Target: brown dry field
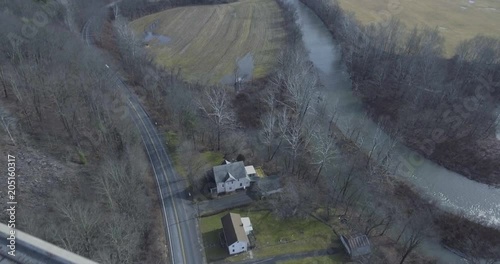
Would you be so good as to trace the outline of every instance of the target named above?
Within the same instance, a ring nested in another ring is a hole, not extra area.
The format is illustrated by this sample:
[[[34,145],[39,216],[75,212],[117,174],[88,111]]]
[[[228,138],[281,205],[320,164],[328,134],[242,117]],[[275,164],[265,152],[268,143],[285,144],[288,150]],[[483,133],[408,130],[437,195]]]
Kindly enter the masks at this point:
[[[278,51],[285,33],[280,23],[284,21],[281,12],[275,0],[244,0],[230,4],[181,7],[167,10],[140,18],[132,22],[131,27],[140,38],[152,23],[158,24],[152,32],[172,38],[170,42],[163,44],[153,41],[146,47],[154,57],[156,62],[170,70],[181,69],[181,75],[189,81],[217,83],[226,75],[232,75],[236,67],[236,61],[250,52],[253,56],[254,64],[253,77],[257,78],[265,76],[273,66]]]
[[[399,19],[409,27],[420,26],[424,25],[433,28],[437,27],[445,39],[444,47],[446,56],[452,56],[457,45],[462,41],[473,37],[479,34],[493,37],[500,38],[500,0],[477,0],[473,3],[469,3],[469,0],[356,0],[331,0],[338,1],[341,7],[346,11],[353,12],[358,20],[365,24],[384,20],[390,17],[394,17]]]

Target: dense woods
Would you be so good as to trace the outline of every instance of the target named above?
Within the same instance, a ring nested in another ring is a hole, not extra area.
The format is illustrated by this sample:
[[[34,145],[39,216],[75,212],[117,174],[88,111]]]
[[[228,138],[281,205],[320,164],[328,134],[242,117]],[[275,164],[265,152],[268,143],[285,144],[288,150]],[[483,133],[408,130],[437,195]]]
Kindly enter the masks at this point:
[[[145,254],[155,251],[149,247],[159,238],[152,231],[154,193],[147,184],[149,169],[139,136],[130,118],[123,118],[124,101],[106,72],[102,71],[104,64],[102,55],[82,42],[79,31],[72,31],[70,19],[66,8],[54,1],[39,4],[29,0],[24,0],[1,4],[9,11],[0,16],[2,27],[0,31],[1,38],[0,71],[2,117],[9,118],[16,143],[16,152],[29,148],[38,148],[51,157],[74,169],[71,174],[51,185],[46,183],[55,181],[51,175],[25,175],[29,181],[41,180],[34,193],[28,193],[25,186],[20,196],[25,204],[34,204],[33,208],[21,206],[19,210],[19,229],[86,257],[102,263],[136,263],[149,259],[151,264],[161,258],[162,254]]]
[[[325,23],[337,41],[341,44],[343,58],[350,72],[355,90],[363,100],[369,112],[388,132],[400,137],[404,143],[418,151],[423,155],[447,167],[475,180],[491,184],[498,184],[500,180],[500,171],[497,165],[500,157],[500,145],[495,138],[495,122],[499,117],[493,115],[494,109],[500,105],[500,95],[498,82],[500,81],[500,40],[479,36],[459,44],[454,58],[448,59],[443,58],[443,40],[437,29],[425,28],[407,28],[399,20],[391,19],[378,24],[362,26],[354,19],[353,15],[344,13],[336,2],[328,0],[316,0],[303,2],[313,9]]]

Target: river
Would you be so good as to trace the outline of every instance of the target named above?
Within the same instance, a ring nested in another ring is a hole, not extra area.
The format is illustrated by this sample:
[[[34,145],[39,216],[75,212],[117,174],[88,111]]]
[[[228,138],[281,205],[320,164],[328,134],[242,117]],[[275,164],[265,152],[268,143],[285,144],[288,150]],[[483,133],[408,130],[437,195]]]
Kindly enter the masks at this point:
[[[335,43],[327,28],[314,12],[297,0],[287,0],[297,9],[299,26],[302,32],[304,44],[309,53],[309,58],[316,68],[322,85],[321,92],[328,103],[330,110],[339,113],[336,123],[342,132],[348,136],[355,125],[359,131],[358,145],[368,153],[373,147],[374,138],[376,138],[379,145],[376,149],[387,152],[390,148],[393,157],[388,164],[389,168],[409,183],[416,187],[422,197],[432,200],[444,210],[457,214],[463,214],[473,221],[484,221],[488,226],[500,227],[500,189],[476,182],[444,168],[429,160],[424,159],[413,151],[401,144],[393,144],[389,136],[381,130],[378,125],[368,118],[360,100],[352,92],[352,84],[345,67],[341,60],[339,44]],[[375,160],[380,156],[375,155]]]

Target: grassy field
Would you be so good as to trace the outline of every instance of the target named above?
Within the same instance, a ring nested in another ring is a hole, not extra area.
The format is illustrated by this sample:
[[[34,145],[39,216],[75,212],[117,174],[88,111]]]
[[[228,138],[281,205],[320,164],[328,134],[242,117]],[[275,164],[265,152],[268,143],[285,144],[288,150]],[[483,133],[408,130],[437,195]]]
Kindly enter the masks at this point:
[[[207,151],[202,153],[198,156],[194,157],[193,164],[203,164],[210,168],[214,166],[220,165],[223,160],[223,154],[218,152]],[[174,165],[178,173],[184,177],[188,176],[187,175],[186,168],[181,164],[182,154],[182,153],[175,152],[173,156]]]
[[[202,153],[202,156],[206,163],[211,167],[215,166],[220,165],[223,160],[224,162],[224,156],[222,153],[210,151],[206,151]]]
[[[165,44],[154,39],[147,47],[155,58],[157,63],[164,66],[168,69],[181,69],[181,75],[189,81],[194,81],[214,83],[220,82],[224,76],[232,75],[236,67],[236,61],[249,53],[253,55],[254,68],[252,77],[257,78],[265,76],[272,66],[285,34],[280,24],[283,19],[280,9],[274,0],[243,0],[235,3],[222,5],[193,6],[177,8],[146,16],[132,22],[131,27],[141,37],[154,22],[157,26],[153,30],[154,34],[166,36],[171,40]]]
[[[302,219],[280,220],[276,219],[269,211],[257,211],[246,208],[236,209],[231,211],[242,215],[242,217],[250,217],[253,227],[257,245],[252,251],[254,258],[259,258],[277,255],[309,251],[323,249],[333,246],[338,248],[338,239],[328,227],[315,219]],[[208,260],[215,260],[224,258],[228,261],[238,261],[248,257],[248,253],[242,254],[228,258],[228,252],[219,246],[218,235],[222,228],[220,218],[228,212],[207,217],[201,218],[200,225]],[[324,263],[322,262],[310,262],[313,263]]]
[[[359,20],[363,23],[369,23],[382,20],[386,17],[391,16],[398,18],[410,27],[425,25],[435,28],[437,27],[445,38],[445,51],[447,56],[453,55],[456,46],[463,40],[472,38],[478,34],[500,38],[500,1],[496,0],[475,0],[475,3],[471,3],[467,0],[356,0],[338,0],[341,7],[347,11],[352,11]]]

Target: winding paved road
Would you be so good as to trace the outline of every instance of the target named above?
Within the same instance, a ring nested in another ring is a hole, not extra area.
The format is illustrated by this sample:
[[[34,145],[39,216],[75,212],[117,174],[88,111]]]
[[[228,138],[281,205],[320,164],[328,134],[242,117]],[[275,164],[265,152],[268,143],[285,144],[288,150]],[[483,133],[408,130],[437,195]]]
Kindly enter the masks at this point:
[[[128,114],[133,120],[140,132],[146,151],[148,155],[156,178],[162,205],[165,235],[169,242],[170,254],[172,263],[177,264],[198,264],[205,263],[203,247],[201,241],[201,234],[198,228],[198,222],[196,216],[196,209],[193,205],[187,198],[186,188],[188,184],[183,177],[176,173],[169,156],[165,149],[163,140],[158,135],[158,131],[156,128],[134,92],[124,83],[118,73],[107,65],[103,65],[103,71],[109,71],[112,79],[127,98]],[[91,18],[84,26],[82,30],[82,36],[87,45],[92,45],[92,31],[95,27]]]

